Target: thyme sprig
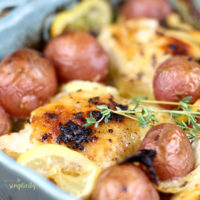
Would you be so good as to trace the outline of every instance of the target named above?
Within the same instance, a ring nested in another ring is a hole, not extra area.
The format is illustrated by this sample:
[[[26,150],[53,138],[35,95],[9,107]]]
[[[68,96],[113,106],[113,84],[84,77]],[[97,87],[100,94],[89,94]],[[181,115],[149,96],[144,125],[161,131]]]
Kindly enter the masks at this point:
[[[100,119],[96,120],[91,111],[88,116],[90,117],[86,118],[86,122],[83,126],[85,127],[93,125],[97,128],[98,128],[99,124],[104,121],[106,124],[110,122],[111,113],[123,116],[134,120],[139,122],[139,127],[141,127],[145,128],[153,125],[157,122],[159,122],[155,114],[160,113],[166,113],[170,114],[171,118],[175,118],[176,120],[176,124],[185,131],[188,136],[189,139],[193,141],[199,139],[200,139],[200,124],[197,123],[197,119],[200,118],[200,112],[194,111],[192,109],[193,107],[197,107],[190,104],[188,104],[192,97],[187,97],[183,98],[180,102],[171,102],[165,101],[149,100],[145,97],[133,97],[135,98],[131,98],[131,101],[127,110],[122,110],[120,107],[116,106],[114,110],[110,108],[106,105],[98,105],[97,107],[100,111],[102,115]],[[174,105],[178,107],[174,110],[170,110],[164,109],[162,110],[154,108],[146,107],[145,108],[144,104],[157,104]],[[182,120],[177,120],[177,117],[181,117],[179,116],[184,116],[187,120],[187,124]]]

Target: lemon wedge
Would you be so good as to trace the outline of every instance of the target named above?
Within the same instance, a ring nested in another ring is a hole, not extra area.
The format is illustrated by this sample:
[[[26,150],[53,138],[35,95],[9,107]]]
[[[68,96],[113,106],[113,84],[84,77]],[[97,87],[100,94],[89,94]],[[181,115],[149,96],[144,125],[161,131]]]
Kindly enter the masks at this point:
[[[78,6],[71,10],[63,11],[57,14],[51,26],[50,33],[52,37],[56,36],[60,34],[66,30],[75,31],[73,30],[85,31],[89,31],[93,32],[98,33],[102,28],[110,23],[112,19],[112,12],[111,8],[109,4],[106,0],[85,0],[78,4]]]
[[[101,170],[96,164],[89,160],[81,154],[66,147],[60,145],[52,144],[45,144],[31,149],[24,153],[20,155],[17,161],[21,164],[26,166],[34,170],[40,174],[40,175],[44,176],[56,184],[57,186],[75,196],[79,198],[87,198],[91,193],[96,182],[96,180],[101,171]]]

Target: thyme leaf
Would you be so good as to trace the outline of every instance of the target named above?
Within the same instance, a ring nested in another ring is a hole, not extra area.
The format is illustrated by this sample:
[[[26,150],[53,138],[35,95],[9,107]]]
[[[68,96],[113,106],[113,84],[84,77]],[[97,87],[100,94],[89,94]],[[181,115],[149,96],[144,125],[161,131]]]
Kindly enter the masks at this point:
[[[88,118],[85,118],[86,122],[83,126],[85,127],[93,125],[97,128],[98,128],[100,123],[104,121],[107,125],[109,122],[109,118],[111,117],[111,113],[119,115],[135,120],[139,122],[139,127],[141,127],[145,128],[152,125],[157,122],[159,122],[155,114],[158,113],[166,113],[170,114],[171,118],[175,118],[176,119],[176,123],[181,129],[185,131],[188,137],[191,141],[196,141],[194,140],[200,139],[200,124],[198,124],[197,119],[200,118],[200,112],[195,111],[194,112],[192,108],[196,106],[194,106],[190,104],[188,104],[192,97],[189,96],[184,98],[181,101],[177,102],[172,102],[152,100],[149,100],[145,97],[132,97],[128,108],[129,109],[123,110],[118,106],[115,107],[115,109],[111,109],[106,105],[98,105],[96,108],[100,110],[102,117],[98,120],[95,119],[91,111]],[[161,110],[154,108],[149,108],[144,106],[144,104],[157,104],[176,105],[178,109],[172,110]],[[183,120],[177,120],[177,117],[181,117],[179,116],[184,116],[186,119],[187,123]]]

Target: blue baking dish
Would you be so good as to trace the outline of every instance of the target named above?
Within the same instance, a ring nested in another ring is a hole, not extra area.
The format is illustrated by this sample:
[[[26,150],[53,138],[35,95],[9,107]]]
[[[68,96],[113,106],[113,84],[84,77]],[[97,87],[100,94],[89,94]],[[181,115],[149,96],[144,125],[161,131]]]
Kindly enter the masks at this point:
[[[15,161],[6,155],[2,152],[0,152],[0,200],[56,200],[78,200],[78,199],[65,192],[61,190],[52,183],[35,172],[19,164]]]

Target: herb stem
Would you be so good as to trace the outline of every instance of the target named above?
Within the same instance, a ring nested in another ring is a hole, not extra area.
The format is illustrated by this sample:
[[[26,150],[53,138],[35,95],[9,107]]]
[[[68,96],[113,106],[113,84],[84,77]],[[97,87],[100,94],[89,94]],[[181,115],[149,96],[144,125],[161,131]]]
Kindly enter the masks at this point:
[[[190,111],[185,111],[179,110],[181,111],[175,110],[158,110],[154,109],[153,111],[152,109],[152,112],[157,113],[171,113],[184,115],[188,114],[192,114],[199,115],[200,113],[200,112]],[[132,114],[141,113],[141,111],[137,111],[123,110],[117,111],[110,109],[109,110],[110,112],[114,112],[113,113],[122,115],[123,114]]]
[[[99,123],[103,120],[105,116],[103,114],[102,116],[97,122]]]
[[[176,102],[164,101],[150,100],[140,100],[140,102],[150,104],[158,104],[171,105],[175,105],[179,106],[182,104],[180,102]],[[198,108],[199,107],[200,109],[200,106],[189,104],[188,105],[188,106],[192,107],[196,108],[194,107]]]
[[[133,114],[137,113],[135,112],[131,111],[133,112],[127,111],[126,112],[122,110],[123,111],[118,112],[120,111],[111,110],[110,108],[110,112],[120,115],[125,116],[126,117],[137,121],[137,118],[133,117],[129,115],[128,114]],[[126,113],[127,113],[128,113],[127,115]]]
[[[154,112],[165,113],[169,113],[178,114],[185,115],[190,114],[199,115],[200,113],[200,112],[190,111],[183,111],[169,110],[154,110]]]
[[[160,101],[154,100],[156,101],[152,100],[141,100],[139,101],[143,103],[154,104],[159,104],[172,105],[181,105],[181,103],[177,102],[162,101]]]

